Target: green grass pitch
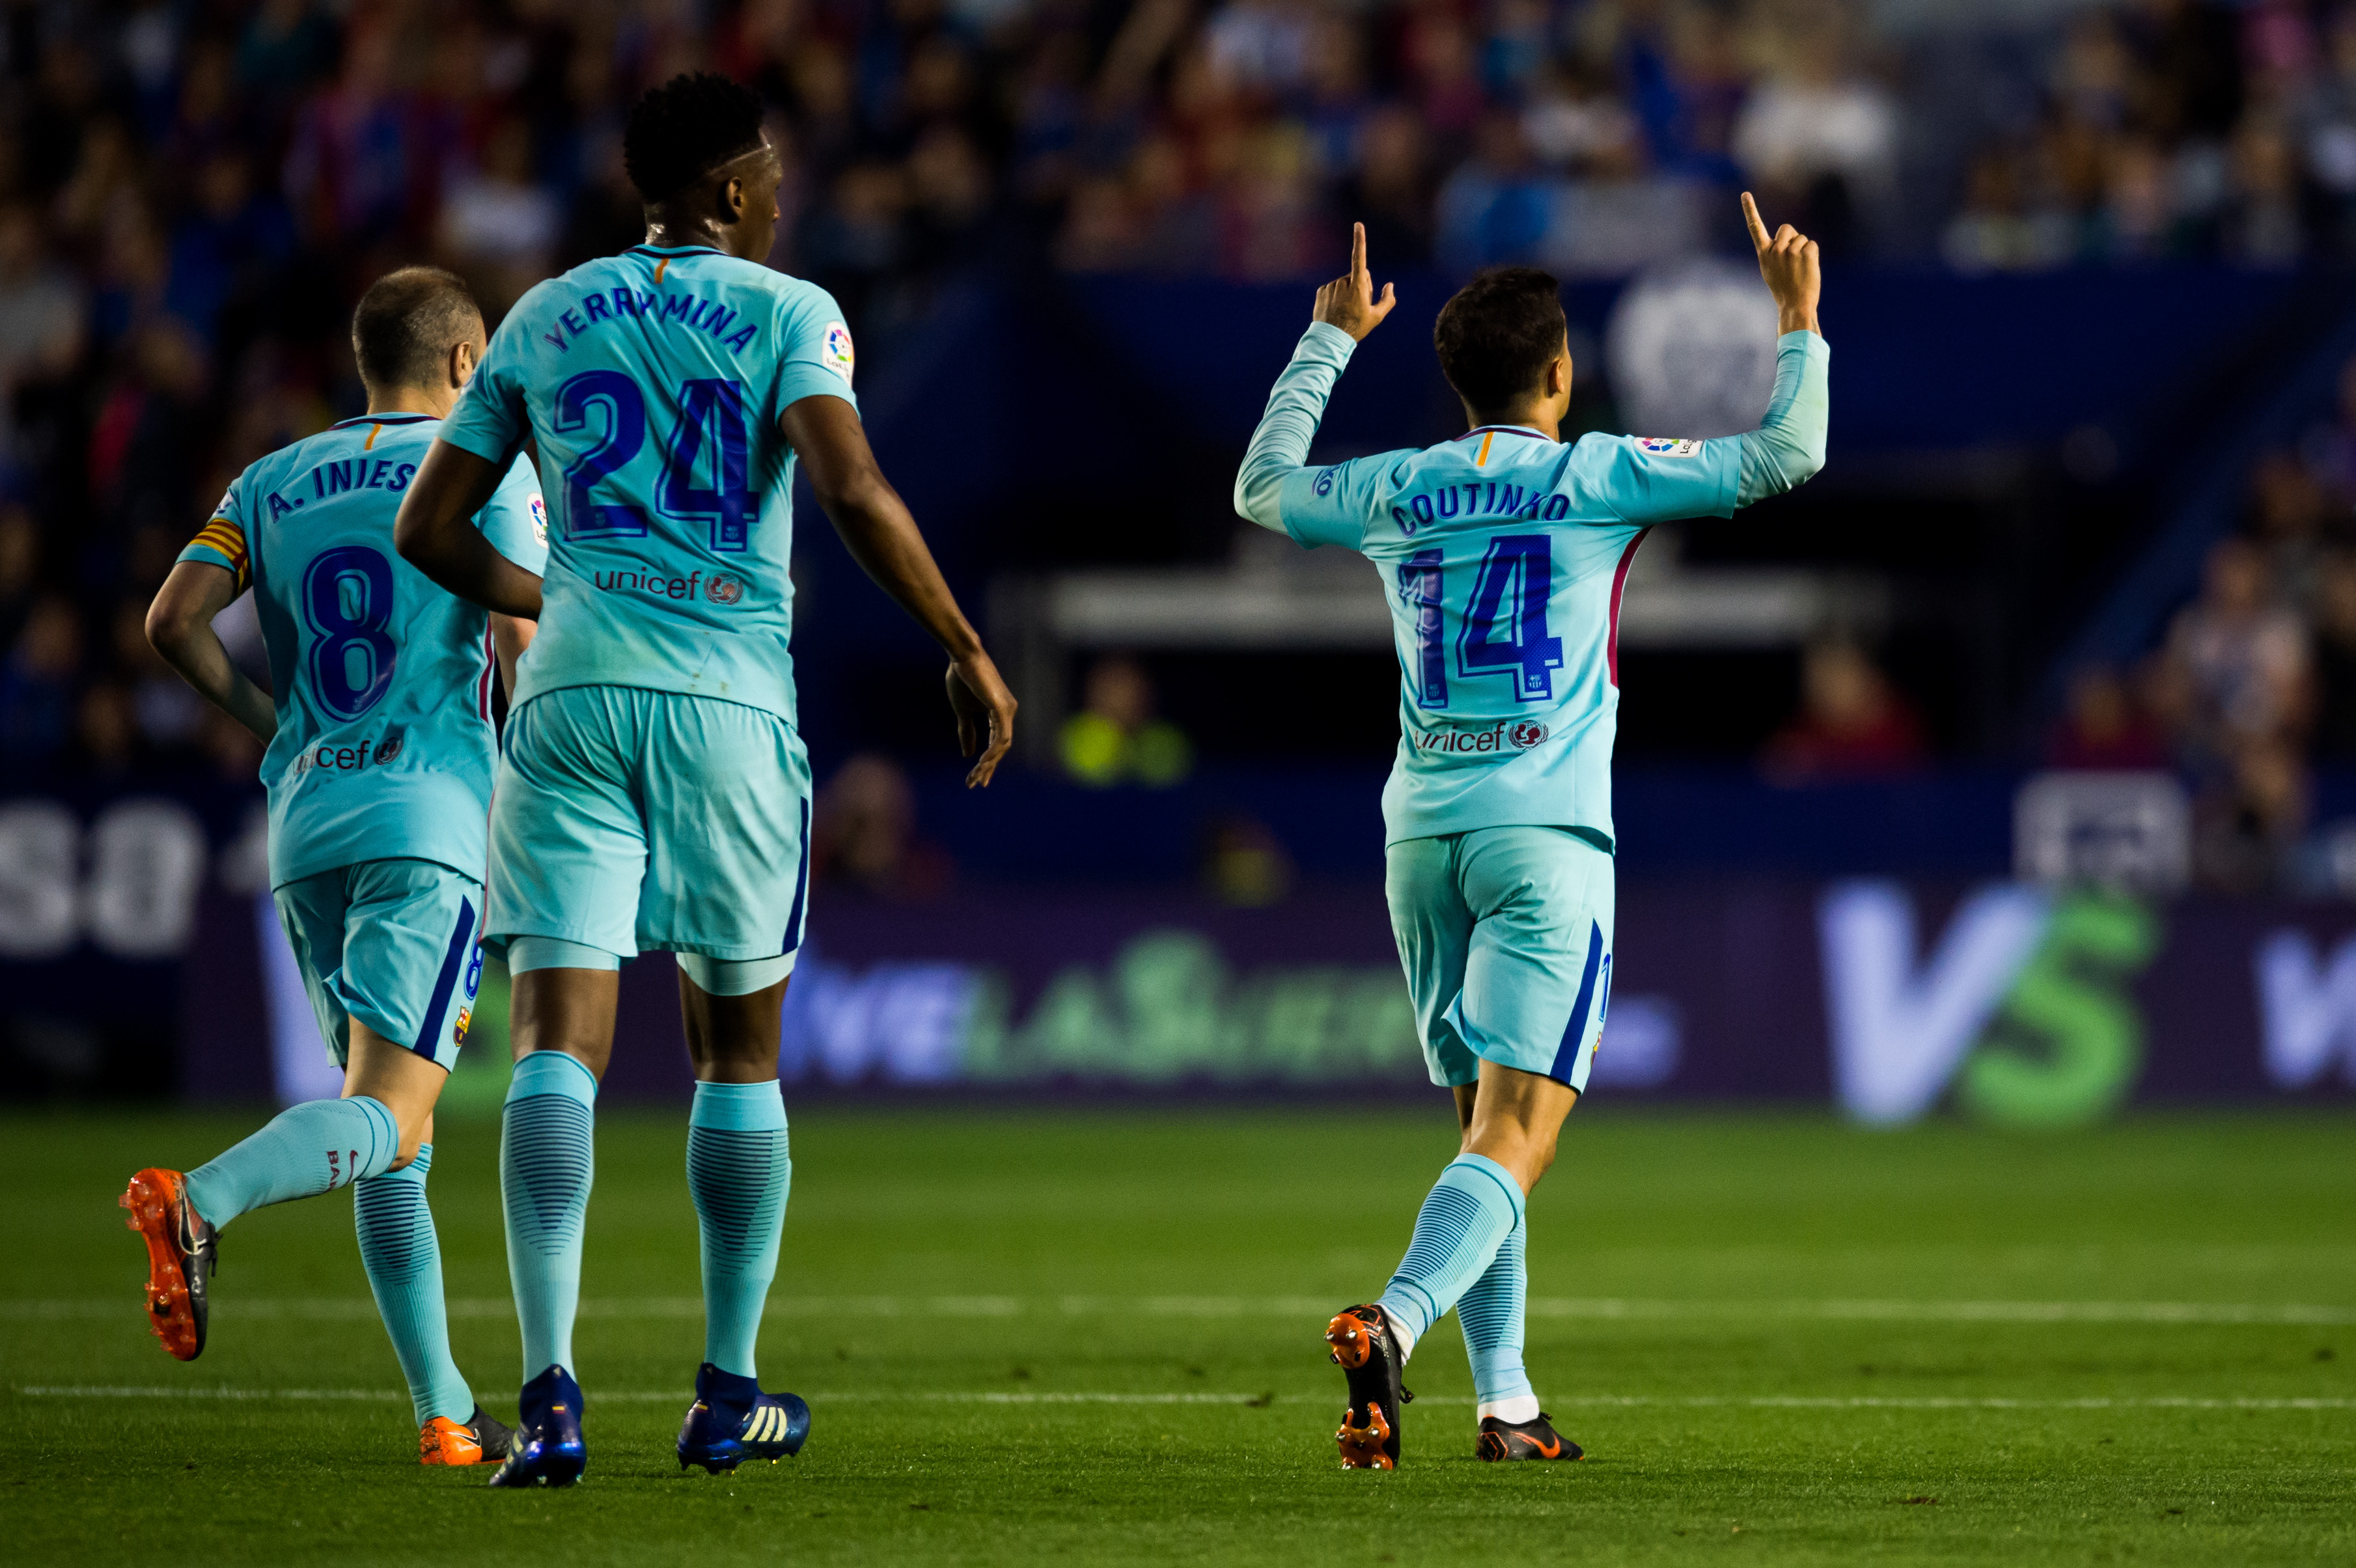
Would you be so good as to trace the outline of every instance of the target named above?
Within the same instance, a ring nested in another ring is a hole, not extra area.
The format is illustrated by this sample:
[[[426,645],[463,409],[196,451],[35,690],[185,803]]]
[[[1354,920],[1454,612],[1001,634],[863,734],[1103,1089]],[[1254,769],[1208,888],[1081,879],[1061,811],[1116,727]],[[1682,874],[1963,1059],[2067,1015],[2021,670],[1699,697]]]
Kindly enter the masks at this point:
[[[818,1104],[795,1115],[795,1189],[761,1355],[764,1381],[809,1397],[815,1433],[800,1458],[719,1478],[679,1471],[670,1450],[701,1346],[694,1221],[683,1186],[684,1115],[615,1110],[602,1116],[578,1350],[588,1398],[589,1477],[572,1493],[489,1493],[479,1471],[421,1471],[392,1356],[368,1303],[345,1194],[257,1212],[226,1232],[209,1349],[195,1365],[173,1363],[146,1334],[138,1300],[144,1254],[112,1202],[138,1164],[192,1165],[253,1125],[252,1116],[137,1114],[0,1119],[8,1264],[0,1273],[0,1526],[13,1562],[1190,1563],[2346,1563],[2356,1559],[2356,1125],[2345,1115],[2147,1115],[2094,1133],[2027,1139],[1944,1125],[1876,1136],[1804,1115],[1661,1115],[1583,1107],[1532,1207],[1530,1363],[1540,1395],[1589,1461],[1494,1467],[1472,1460],[1471,1384],[1454,1323],[1436,1325],[1411,1366],[1405,1467],[1387,1476],[1336,1467],[1340,1375],[1322,1359],[1323,1317],[1378,1290],[1452,1141],[1446,1102],[1415,1108],[894,1111]],[[447,1116],[433,1179],[461,1362],[490,1407],[512,1417],[518,1339],[505,1288],[494,1121]]]

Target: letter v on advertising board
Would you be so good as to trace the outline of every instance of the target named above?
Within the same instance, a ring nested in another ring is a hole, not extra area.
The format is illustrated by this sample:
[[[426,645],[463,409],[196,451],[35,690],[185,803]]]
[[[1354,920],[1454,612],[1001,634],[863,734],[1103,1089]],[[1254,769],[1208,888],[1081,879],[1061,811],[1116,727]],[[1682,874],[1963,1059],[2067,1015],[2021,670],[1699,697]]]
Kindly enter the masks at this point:
[[[2042,938],[2051,911],[2040,890],[2017,885],[1995,885],[1974,893],[1958,908],[1934,950],[1916,967],[1917,936],[1913,907],[1907,891],[1895,881],[1862,880],[1835,884],[1818,901],[1818,928],[1837,1091],[1845,1110],[1858,1119],[1875,1125],[1897,1125],[1921,1116],[1936,1101]]]

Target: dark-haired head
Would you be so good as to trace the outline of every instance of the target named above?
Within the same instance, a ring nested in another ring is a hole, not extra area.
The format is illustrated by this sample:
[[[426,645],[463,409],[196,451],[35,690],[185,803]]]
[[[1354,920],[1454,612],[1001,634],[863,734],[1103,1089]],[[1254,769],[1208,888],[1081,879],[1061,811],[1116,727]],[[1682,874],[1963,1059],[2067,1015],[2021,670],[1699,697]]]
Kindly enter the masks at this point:
[[[775,191],[780,171],[763,132],[763,101],[754,91],[723,75],[699,71],[678,76],[645,93],[633,107],[623,136],[624,168],[646,204],[650,242],[660,244],[711,244],[748,260],[766,256],[776,219]],[[742,162],[756,155],[767,155],[758,166]]]
[[[465,282],[455,274],[436,267],[412,265],[380,277],[361,296],[352,320],[352,346],[359,374],[373,400],[402,388],[434,394],[454,393],[480,354],[485,336],[483,315]],[[471,347],[462,368],[454,355],[461,344]]]
[[[1536,268],[1508,267],[1481,272],[1441,309],[1434,328],[1434,343],[1444,375],[1462,400],[1472,423],[1507,422],[1535,401],[1555,395],[1548,387],[1550,367],[1568,358],[1567,325],[1556,278]],[[1569,373],[1567,362],[1561,373],[1560,397],[1567,402]]]

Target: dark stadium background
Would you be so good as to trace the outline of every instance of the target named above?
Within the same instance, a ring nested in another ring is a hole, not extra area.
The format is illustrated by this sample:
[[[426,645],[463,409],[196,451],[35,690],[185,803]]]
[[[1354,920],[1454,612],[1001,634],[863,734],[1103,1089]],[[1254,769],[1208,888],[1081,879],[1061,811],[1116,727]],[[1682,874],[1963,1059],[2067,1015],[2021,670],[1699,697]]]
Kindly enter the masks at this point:
[[[2083,1122],[2130,1100],[2328,1096],[2355,1077],[2356,633],[2356,7],[2305,0],[1941,3],[1931,0],[678,0],[16,2],[0,8],[0,1093],[18,1098],[246,1098],[324,1092],[256,878],[254,749],[145,649],[138,613],[226,481],[259,454],[362,408],[344,332],[357,291],[391,265],[431,259],[464,272],[495,314],[537,279],[637,237],[616,142],[632,95],[681,69],[721,69],[760,88],[789,163],[776,264],[831,288],[852,323],[872,439],[1024,700],[1021,765],[983,795],[961,792],[935,659],[802,501],[795,660],[820,798],[814,948],[788,1000],[787,1074],[808,1088],[1409,1089],[1419,1078],[1380,906],[1378,789],[1395,737],[1394,667],[1370,571],[1259,536],[1226,503],[1242,442],[1355,219],[1404,304],[1343,381],[1320,457],[1444,439],[1457,416],[1428,349],[1431,313],[1474,267],[1536,260],[1564,277],[1586,429],[1715,435],[1756,417],[1764,293],[1748,275],[1734,193],[1822,238],[1834,391],[1830,465],[1796,495],[1651,540],[1629,592],[1619,778],[1623,930],[1604,1089],[1618,1096],[1839,1098],[1858,1115],[1901,1121],[1943,1104],[2000,1121]],[[459,1100],[495,1104],[503,992],[495,975]],[[675,1032],[660,957],[629,972],[634,1029]],[[663,1044],[623,1054],[616,1090],[676,1093],[684,1072]],[[1897,931],[1912,958],[1901,983],[1853,973],[1858,933]],[[2074,1022],[2020,1001],[2040,975],[2093,999]],[[1942,987],[1969,1002],[1934,1029]]]

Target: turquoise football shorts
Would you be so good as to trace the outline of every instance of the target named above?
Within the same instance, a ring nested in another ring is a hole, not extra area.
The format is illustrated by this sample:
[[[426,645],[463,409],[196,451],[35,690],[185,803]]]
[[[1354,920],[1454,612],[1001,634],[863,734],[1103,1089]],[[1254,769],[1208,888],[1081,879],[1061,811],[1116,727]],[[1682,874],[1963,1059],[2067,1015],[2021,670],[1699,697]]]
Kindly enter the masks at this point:
[[[1515,826],[1399,841],[1387,850],[1387,899],[1432,1081],[1451,1087],[1476,1083],[1481,1061],[1549,1077],[1583,1091],[1601,1032],[1610,988],[1614,905],[1613,858],[1566,828]]]
[[[484,962],[478,942],[485,895],[482,884],[448,867],[417,859],[388,859],[348,865],[282,884],[273,895],[330,1055],[339,1067],[348,1064],[351,1019],[448,1070],[455,1063],[472,1018]]]
[[[807,754],[793,727],[765,709],[717,699],[621,686],[581,686],[548,691],[529,700],[509,719],[491,809],[488,945],[499,952],[516,936],[553,937],[628,958],[648,948],[736,961],[793,955],[800,945],[807,897],[811,794]]]

